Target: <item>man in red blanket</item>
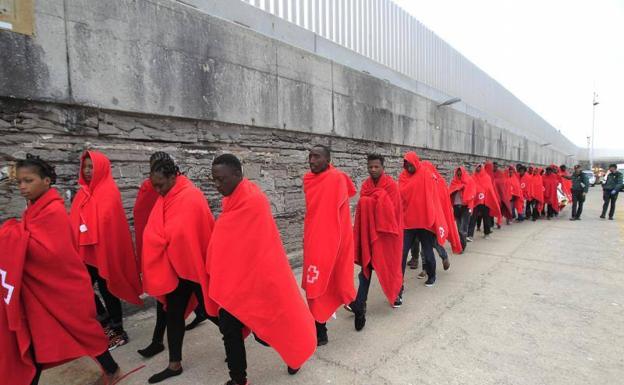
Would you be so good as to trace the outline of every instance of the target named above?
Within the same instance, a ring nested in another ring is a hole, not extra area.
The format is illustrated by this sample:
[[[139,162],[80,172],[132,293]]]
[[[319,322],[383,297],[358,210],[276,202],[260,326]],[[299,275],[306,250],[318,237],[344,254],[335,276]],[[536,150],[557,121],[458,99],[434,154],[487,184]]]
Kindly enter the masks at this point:
[[[506,218],[506,222],[508,225],[513,217],[512,202],[512,187],[510,182],[508,173],[499,167],[498,162],[493,162],[493,184],[500,203],[502,215]],[[500,228],[500,221],[497,226]]]
[[[520,183],[520,187],[523,194],[523,198],[525,203],[524,218],[528,220],[532,217],[532,203],[533,199],[532,192],[532,175],[529,171],[525,165],[520,165],[517,169],[519,179]]]
[[[433,165],[428,162],[420,160],[416,153],[410,151],[405,154],[404,159],[403,171],[399,178],[399,188],[402,201],[404,217],[404,237],[402,257],[402,270],[404,275],[407,259],[407,255],[415,242],[420,242],[427,278],[425,285],[429,287],[434,285],[436,280],[436,262],[433,251],[436,242],[443,246],[447,238],[457,241],[452,243],[454,251],[461,252],[461,247],[456,227],[452,222],[453,215],[448,190],[444,182]],[[402,290],[394,305],[398,308],[402,303]],[[451,236],[451,231],[455,231],[455,236]]]
[[[138,295],[142,294],[141,283],[130,230],[122,204],[120,192],[112,176],[110,161],[105,155],[96,151],[90,150],[84,152],[81,158],[79,181],[80,187],[72,203],[70,217],[75,241],[80,255],[87,266],[93,284],[97,283],[99,291],[106,306],[104,307],[96,295],[96,307],[102,323],[107,326],[111,349],[126,344],[129,338],[123,328],[121,299],[136,305],[143,304]],[[106,311],[110,319],[110,323],[106,322]]]
[[[355,290],[353,282],[354,266],[354,247],[349,200],[356,192],[354,184],[347,175],[330,164],[331,158],[329,147],[317,145],[310,150],[308,160],[311,171],[304,176],[303,183],[306,205],[306,212],[304,220],[304,267],[302,279],[302,287],[305,291],[311,313],[316,321],[318,346],[322,346],[328,343],[326,322],[335,312],[337,308],[344,304],[349,304],[355,299]]]
[[[532,183],[533,207],[532,220],[536,221],[542,213],[544,208],[544,188],[542,176],[543,170],[538,167],[534,167],[532,177],[531,179]]]
[[[70,223],[63,201],[56,189],[50,187],[56,180],[54,168],[44,161],[36,157],[28,156],[26,160],[17,161],[17,180],[21,194],[29,202],[21,222],[9,219],[0,229],[0,307],[0,377],[2,384],[21,385],[37,385],[42,370],[53,367],[83,356],[94,357],[103,368],[104,374],[97,384],[110,384],[121,377],[120,369],[109,353],[107,339],[103,329],[97,321],[91,284],[82,260],[76,251]]]
[[[369,177],[363,182],[356,211],[354,227],[355,251],[355,262],[362,267],[359,277],[359,286],[356,299],[350,306],[355,315],[354,326],[357,331],[363,330],[366,322],[366,303],[369,290],[372,271],[376,272],[382,289],[391,306],[398,296],[401,288],[403,279],[402,272],[403,216],[401,201],[398,185],[393,178],[384,172],[384,157],[378,154],[370,154],[367,159],[367,165]]]
[[[524,195],[523,190],[520,184],[520,177],[515,166],[508,166],[508,174],[511,187],[512,203],[512,209],[514,216],[517,216],[517,221],[521,223],[524,219]],[[518,167],[522,167],[520,164]]]
[[[182,349],[184,337],[184,319],[199,301],[211,302],[206,298],[207,291],[206,253],[214,224],[214,219],[203,193],[186,177],[183,175],[170,157],[156,161],[151,167],[150,176],[153,187],[160,195],[151,211],[143,236],[143,255],[142,262],[144,290],[159,300],[166,310],[166,324],[169,355],[169,364],[167,368],[149,378],[148,383],[158,383],[168,378],[182,374]],[[212,304],[211,314],[216,315],[216,305]]]
[[[542,177],[544,189],[544,201],[546,206],[547,214],[547,219],[550,220],[554,216],[558,214],[560,208],[558,196],[558,186],[560,182],[561,178],[558,174],[558,166],[552,165],[548,167],[547,166],[545,174]]]
[[[140,262],[142,254],[143,233],[152,209],[160,195],[154,188],[150,178],[146,178],[141,185],[137,194],[133,211],[135,232],[135,240],[137,255]],[[167,323],[166,316],[162,302],[157,301],[156,308],[156,322],[151,343],[146,348],[140,349],[137,352],[144,357],[149,358],[163,351],[164,347],[163,341]],[[185,327],[185,330],[191,330],[208,318],[204,308],[203,301],[199,301],[198,305],[195,310],[196,317],[190,324]],[[157,161],[168,160],[173,161],[169,154],[159,151],[152,154],[149,160],[151,169]]]
[[[294,375],[298,370],[316,350],[316,333],[314,321],[300,293],[285,252],[266,196],[257,185],[243,177],[241,163],[234,155],[224,154],[214,159],[212,166],[212,177],[219,193],[223,195],[222,211],[215,225],[207,253],[206,268],[209,276],[208,295],[218,306],[219,321],[225,347],[230,378],[226,385],[247,385],[247,366],[243,329],[248,328],[261,340],[276,350],[287,364],[289,373]]]
[[[476,194],[476,182],[463,166],[456,169],[449,188],[449,192],[454,211],[454,217],[460,237],[462,249],[466,249],[471,214],[474,208],[474,202]]]
[[[501,219],[501,214],[500,205],[490,177],[482,165],[477,165],[473,174],[473,178],[476,185],[476,190],[473,214],[470,221],[468,236],[472,238],[474,235],[474,231],[478,221],[482,221],[484,228],[484,238],[487,238],[491,232],[491,227],[493,223],[492,218],[496,218],[499,223]]]

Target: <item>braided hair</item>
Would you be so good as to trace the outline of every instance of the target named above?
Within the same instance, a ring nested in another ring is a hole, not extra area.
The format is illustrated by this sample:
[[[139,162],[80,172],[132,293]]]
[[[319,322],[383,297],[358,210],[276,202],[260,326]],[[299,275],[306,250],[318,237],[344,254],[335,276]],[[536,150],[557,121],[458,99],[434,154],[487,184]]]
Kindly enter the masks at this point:
[[[165,154],[168,156],[158,159],[151,163],[150,172],[152,174],[156,173],[160,173],[167,178],[181,174],[181,173],[178,167],[175,163],[173,159],[167,154]]]
[[[162,151],[159,151],[155,152],[151,155],[149,160],[150,164],[152,164],[160,160],[168,159],[172,160],[172,157],[167,153]]]
[[[16,169],[29,167],[34,169],[38,175],[42,178],[50,178],[51,184],[55,184],[57,179],[57,175],[55,171],[55,167],[45,161],[38,156],[34,155],[28,153],[25,159],[18,160],[15,167]]]

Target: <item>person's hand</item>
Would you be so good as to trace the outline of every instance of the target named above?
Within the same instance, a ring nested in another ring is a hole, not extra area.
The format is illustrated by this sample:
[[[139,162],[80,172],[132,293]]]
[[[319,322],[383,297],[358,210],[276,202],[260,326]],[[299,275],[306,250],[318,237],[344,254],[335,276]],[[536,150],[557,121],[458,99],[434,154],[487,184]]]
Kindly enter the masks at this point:
[[[586,192],[583,192],[582,195],[584,198],[586,196]]]

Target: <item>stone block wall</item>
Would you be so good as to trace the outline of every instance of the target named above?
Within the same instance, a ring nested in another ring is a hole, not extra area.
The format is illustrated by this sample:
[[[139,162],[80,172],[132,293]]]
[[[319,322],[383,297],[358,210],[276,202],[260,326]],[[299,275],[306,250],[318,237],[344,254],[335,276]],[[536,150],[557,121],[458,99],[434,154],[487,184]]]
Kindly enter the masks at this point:
[[[457,165],[472,166],[485,160],[483,157],[362,140],[268,128],[228,124],[214,121],[168,118],[71,105],[37,102],[8,98],[0,98],[0,179],[0,222],[10,217],[19,216],[26,204],[7,176],[10,164],[27,153],[38,155],[54,164],[59,175],[57,187],[69,203],[76,192],[80,154],[87,148],[98,149],[111,159],[114,177],[121,191],[128,217],[132,225],[132,209],[138,188],[149,171],[148,159],[151,153],[160,150],[168,152],[175,158],[183,172],[204,192],[215,215],[220,212],[220,198],[210,179],[210,166],[215,156],[227,152],[237,155],[243,162],[245,175],[259,185],[268,195],[285,246],[295,264],[299,262],[305,207],[301,178],[308,169],[307,160],[308,150],[314,143],[331,146],[334,164],[349,174],[358,186],[367,177],[366,154],[375,152],[386,156],[386,171],[396,177],[402,168],[402,153],[413,149],[424,159],[431,160],[448,180]]]

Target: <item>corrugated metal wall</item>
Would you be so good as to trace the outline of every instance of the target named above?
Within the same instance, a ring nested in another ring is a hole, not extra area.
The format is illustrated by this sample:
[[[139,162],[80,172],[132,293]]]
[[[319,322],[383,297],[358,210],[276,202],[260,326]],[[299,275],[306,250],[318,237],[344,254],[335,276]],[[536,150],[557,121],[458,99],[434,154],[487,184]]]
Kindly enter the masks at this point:
[[[509,123],[521,134],[542,138],[547,142],[573,147],[572,143],[566,139],[553,127],[506,89],[416,19],[390,0],[240,0],[311,31],[323,37],[419,81],[448,95],[461,97],[466,104]]]

